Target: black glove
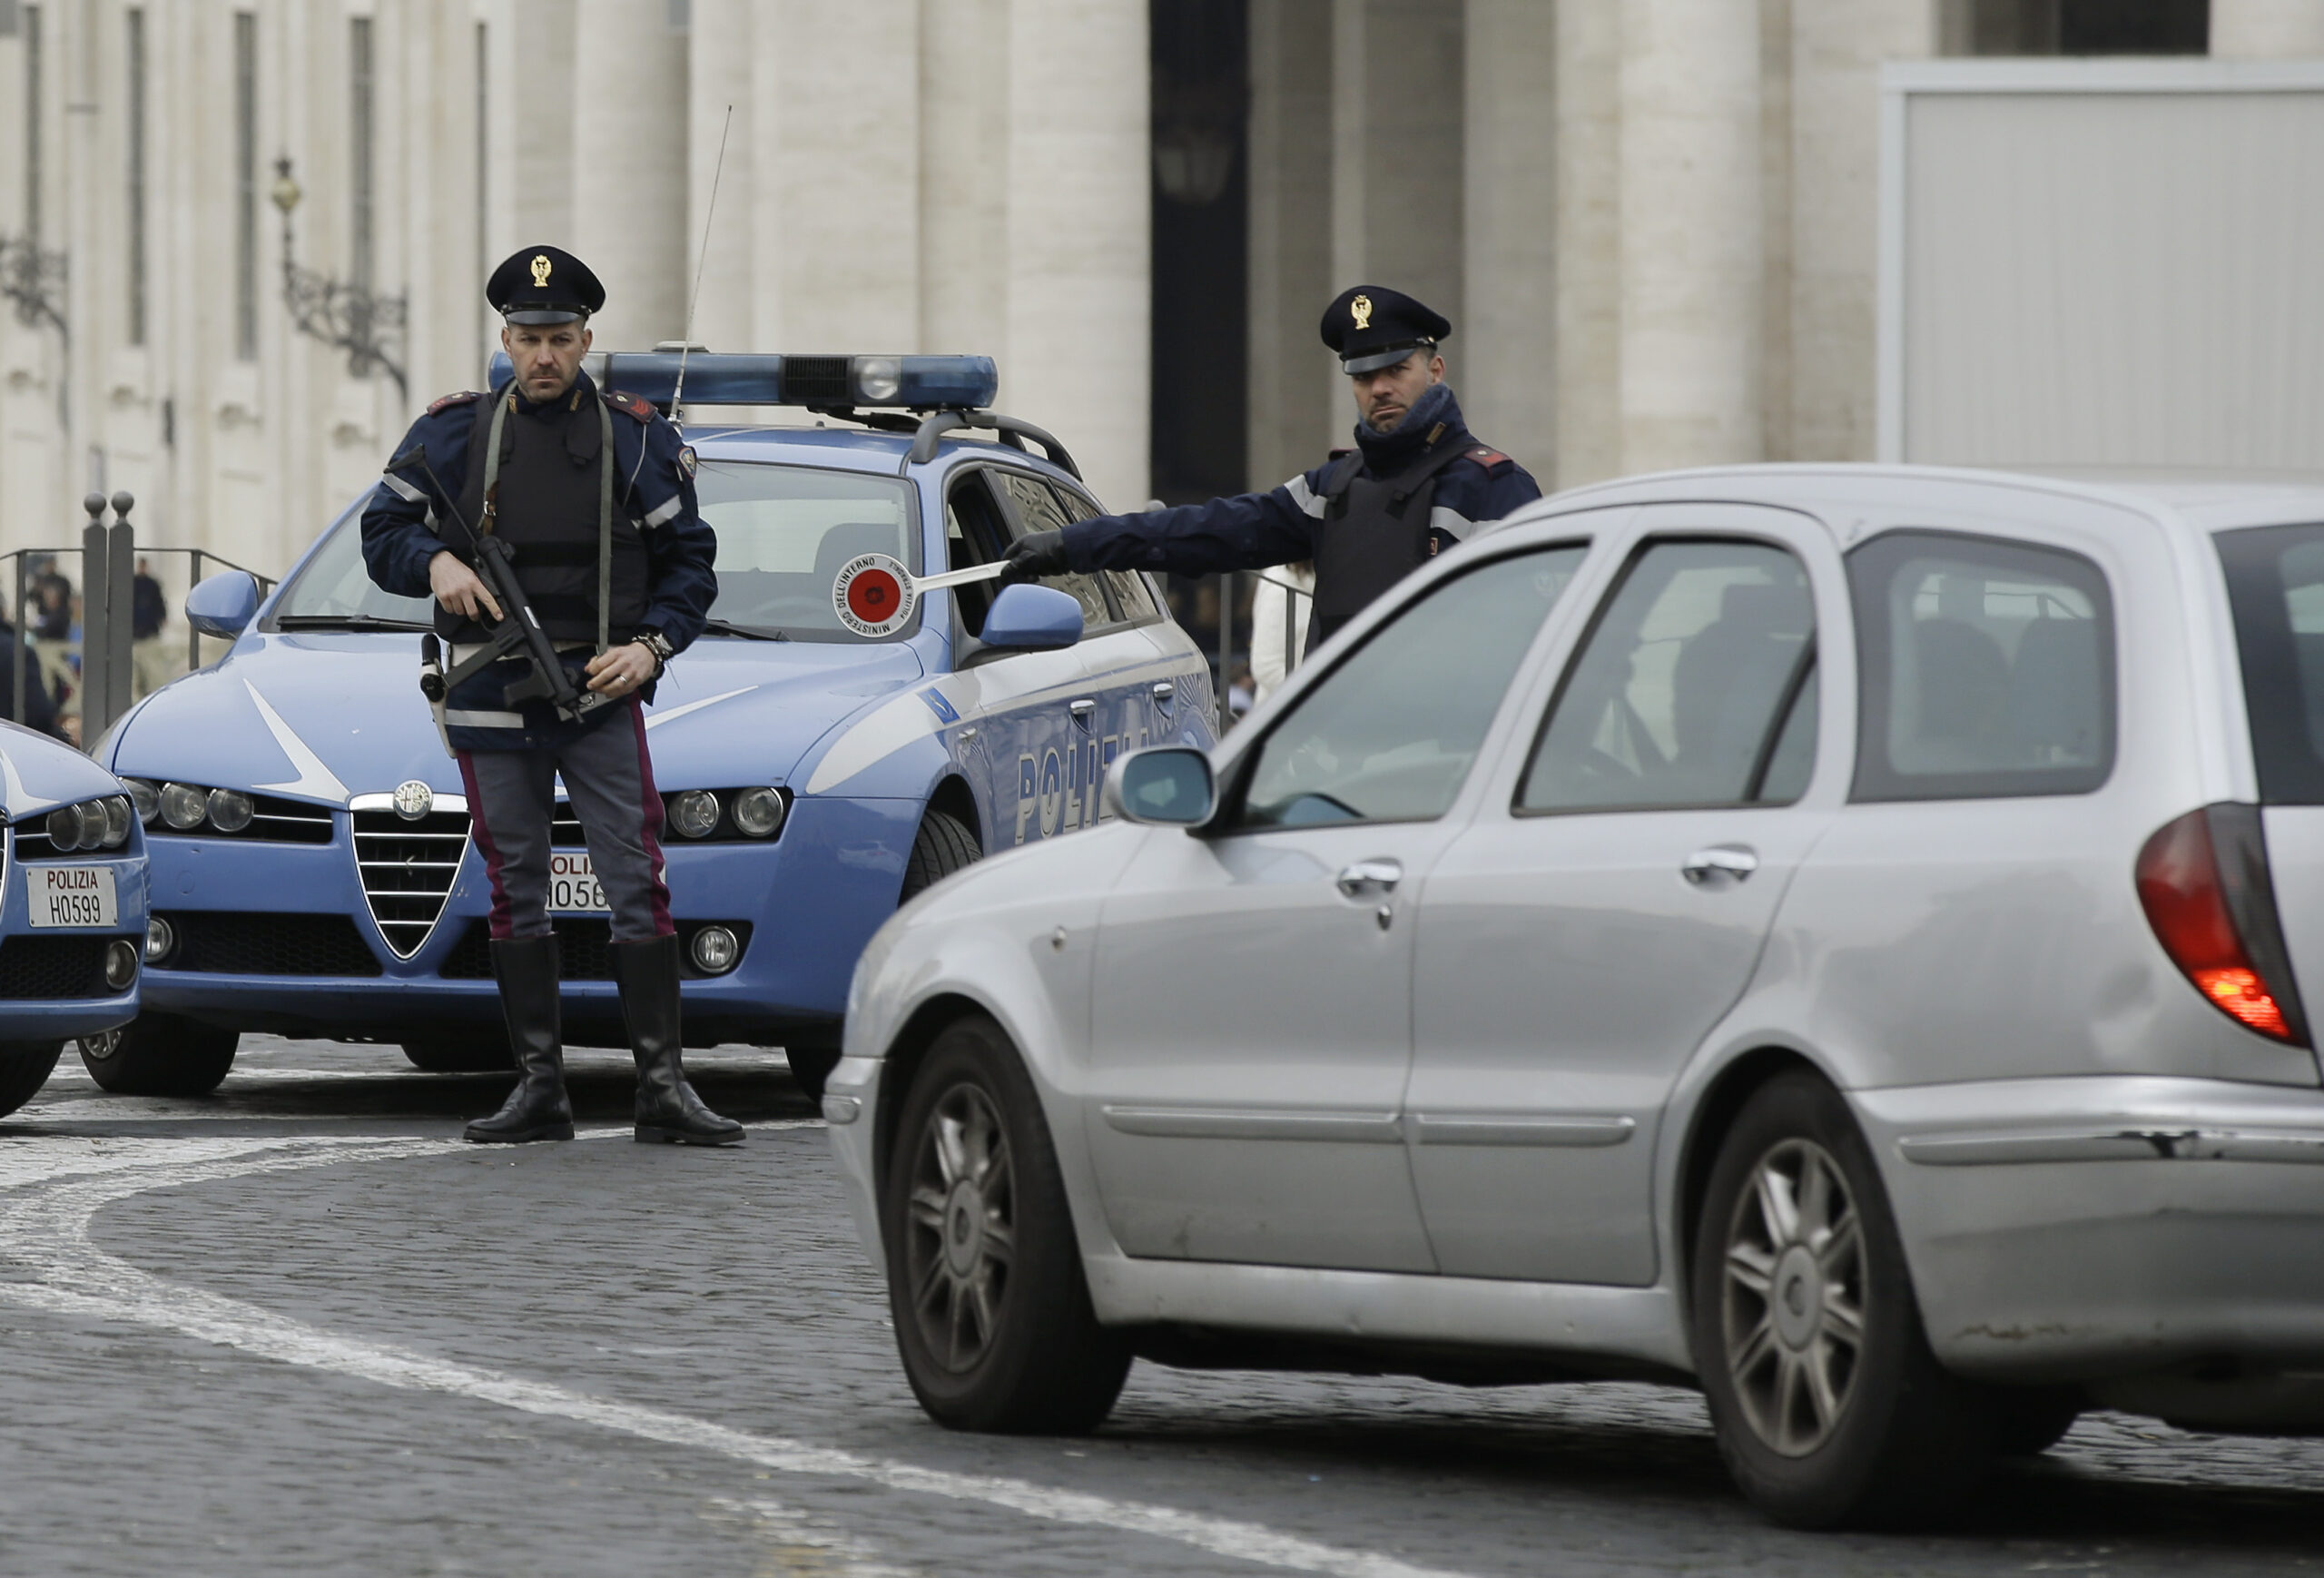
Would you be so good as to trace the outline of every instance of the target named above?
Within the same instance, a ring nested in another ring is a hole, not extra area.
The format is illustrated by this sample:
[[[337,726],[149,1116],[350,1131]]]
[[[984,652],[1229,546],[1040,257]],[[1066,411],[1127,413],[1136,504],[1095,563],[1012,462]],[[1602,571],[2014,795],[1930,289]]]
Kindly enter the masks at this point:
[[[1003,587],[1068,573],[1070,567],[1063,530],[1051,529],[1029,532],[1010,545],[1000,580]]]

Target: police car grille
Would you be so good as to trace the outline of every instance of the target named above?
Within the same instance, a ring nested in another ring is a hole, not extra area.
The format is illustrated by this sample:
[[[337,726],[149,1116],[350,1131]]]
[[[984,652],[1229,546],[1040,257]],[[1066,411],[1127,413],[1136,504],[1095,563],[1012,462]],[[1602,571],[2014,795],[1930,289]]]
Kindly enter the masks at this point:
[[[469,816],[464,812],[435,812],[416,821],[407,821],[391,810],[351,812],[355,856],[363,892],[382,936],[397,957],[408,960],[423,945],[444,907],[469,839]]]
[[[39,937],[18,934],[0,942],[0,1000],[91,999],[114,995],[103,981],[103,954],[111,939],[102,936]]]
[[[785,403],[809,406],[824,405],[852,406],[853,402],[850,376],[851,360],[849,357],[786,355],[783,360],[782,376]]]

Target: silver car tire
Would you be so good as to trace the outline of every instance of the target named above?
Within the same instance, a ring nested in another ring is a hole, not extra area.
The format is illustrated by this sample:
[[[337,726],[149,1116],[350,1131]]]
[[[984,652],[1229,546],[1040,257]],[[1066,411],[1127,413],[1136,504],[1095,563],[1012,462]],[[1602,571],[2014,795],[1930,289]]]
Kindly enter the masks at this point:
[[[1095,1428],[1109,1412],[1126,1378],[1131,1356],[1119,1337],[1097,1323],[1062,1181],[1037,1091],[1002,1030],[980,1014],[955,1021],[940,1033],[911,1079],[886,1166],[881,1210],[892,1322],[908,1379],[926,1413],[947,1427],[994,1433],[1080,1434]]]
[[[1713,1163],[1694,1235],[1691,1295],[1694,1352],[1722,1455],[1739,1489],[1770,1519],[1797,1528],[1908,1524],[1941,1510],[1972,1487],[1991,1462],[1994,1424],[1988,1395],[1941,1369],[1926,1343],[1900,1240],[1872,1156],[1838,1092],[1812,1074],[1781,1075],[1754,1094],[1738,1114]]]

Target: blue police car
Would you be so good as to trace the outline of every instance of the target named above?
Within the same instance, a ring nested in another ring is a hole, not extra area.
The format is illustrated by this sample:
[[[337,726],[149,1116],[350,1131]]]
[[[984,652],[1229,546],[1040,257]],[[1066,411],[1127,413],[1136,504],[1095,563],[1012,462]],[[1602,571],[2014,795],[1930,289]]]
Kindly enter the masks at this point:
[[[141,945],[147,930],[146,846],[129,794],[115,778],[68,746],[14,724],[0,722],[0,813],[5,819],[5,877],[0,879],[0,1115],[18,1110],[45,1083],[67,1040],[101,1036],[132,1021],[137,1013]]]
[[[821,415],[811,426],[693,426],[702,515],[717,535],[719,594],[706,635],[672,664],[647,718],[683,968],[687,1041],[782,1045],[811,1094],[835,1059],[845,991],[861,946],[903,899],[986,853],[1068,833],[1098,819],[1098,784],[1117,754],[1150,743],[1213,740],[1207,666],[1143,575],[1113,572],[1007,587],[990,578],[921,589],[923,580],[1000,561],[1014,538],[1099,511],[1063,446],[1040,429],[988,409],[998,380],[983,357],[692,356],[684,369],[684,406],[787,405]],[[94,1079],[113,1091],[212,1086],[226,1074],[243,1031],[397,1043],[423,1070],[507,1066],[487,945],[489,886],[458,775],[418,685],[428,604],[383,593],[365,574],[357,502],[332,523],[269,597],[239,571],[207,579],[186,599],[189,619],[233,644],[222,659],[154,693],[110,730],[94,753],[130,784],[149,840],[155,898],[145,945],[144,1011],[130,1027],[83,1049]],[[559,808],[553,872],[568,1042],[625,1046],[608,954],[608,915],[576,820]],[[676,391],[677,354],[593,356],[592,377],[667,407]]]

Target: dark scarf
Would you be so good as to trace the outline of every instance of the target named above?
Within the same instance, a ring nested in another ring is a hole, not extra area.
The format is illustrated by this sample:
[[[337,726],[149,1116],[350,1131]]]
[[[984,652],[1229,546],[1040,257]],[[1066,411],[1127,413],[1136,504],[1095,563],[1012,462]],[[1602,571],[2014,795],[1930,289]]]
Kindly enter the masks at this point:
[[[1449,384],[1438,383],[1426,389],[1394,429],[1384,433],[1360,420],[1354,436],[1370,473],[1376,478],[1393,477],[1411,465],[1425,446],[1429,433],[1442,422],[1449,433],[1465,432],[1465,422]]]

